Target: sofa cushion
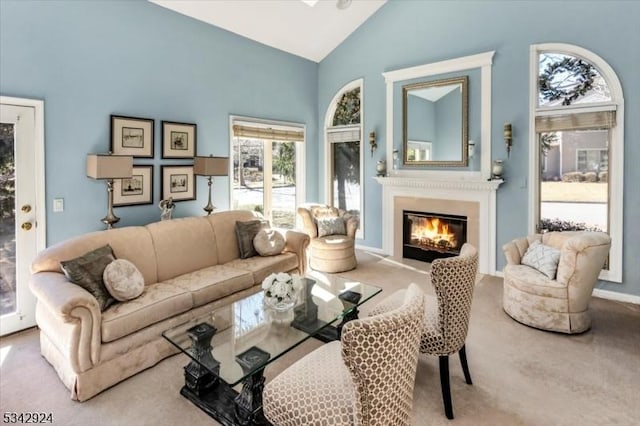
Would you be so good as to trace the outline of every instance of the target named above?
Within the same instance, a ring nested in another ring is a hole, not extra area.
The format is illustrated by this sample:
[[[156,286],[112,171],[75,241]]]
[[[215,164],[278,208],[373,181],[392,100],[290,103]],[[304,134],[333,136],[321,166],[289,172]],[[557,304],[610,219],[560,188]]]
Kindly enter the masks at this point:
[[[254,283],[261,283],[270,273],[287,272],[298,268],[298,260],[296,254],[288,252],[274,256],[264,257],[256,256],[246,259],[237,259],[224,265],[237,269],[247,271],[252,273]]]
[[[218,264],[224,264],[232,260],[239,258],[238,242],[236,237],[235,226],[236,221],[243,221],[259,219],[258,213],[247,210],[234,210],[230,211],[225,211],[206,216],[206,218],[210,223],[213,229],[215,236],[218,255]]]
[[[126,301],[131,300],[141,295],[144,289],[144,279],[142,275],[135,265],[126,259],[116,259],[107,266],[103,273],[103,280],[106,288],[113,298],[119,301]]]
[[[194,307],[200,306],[215,300],[220,299],[234,293],[244,289],[249,288],[254,284],[253,278],[251,273],[247,271],[233,268],[226,265],[217,265],[179,276],[165,282],[166,284],[178,287],[190,292],[193,302]]]
[[[203,217],[191,217],[151,223],[147,226],[152,238],[157,261],[158,277],[158,282],[162,282],[180,275],[218,264],[217,248],[215,235],[209,222]]]
[[[146,227],[138,226],[129,226],[127,227],[111,229],[107,231],[98,231],[78,236],[51,246],[39,253],[31,266],[31,273],[46,272],[62,272],[60,261],[77,257],[89,251],[106,245],[110,245],[116,258],[129,260],[135,264],[144,277],[146,283],[158,283],[156,257],[148,254],[154,253],[154,245],[150,234]]]
[[[566,286],[554,280],[549,279],[546,275],[531,267],[524,265],[505,265],[504,272],[505,278],[508,274],[511,285],[523,292],[545,297],[552,297],[564,299],[568,298],[568,292]]]
[[[255,249],[260,256],[271,256],[279,254],[284,250],[285,244],[285,240],[281,233],[273,229],[263,229],[254,237],[253,244]]]
[[[101,328],[103,342],[110,342],[162,320],[189,310],[193,306],[191,293],[183,288],[165,283],[157,283],[146,286],[144,292],[137,298],[126,302],[118,303],[103,312]]]
[[[75,284],[85,289],[95,297],[98,303],[100,310],[103,311],[116,302],[116,301],[108,291],[103,281],[103,272],[108,265],[115,260],[112,249],[108,244],[73,259],[62,261],[60,263],[62,269],[67,278]]]

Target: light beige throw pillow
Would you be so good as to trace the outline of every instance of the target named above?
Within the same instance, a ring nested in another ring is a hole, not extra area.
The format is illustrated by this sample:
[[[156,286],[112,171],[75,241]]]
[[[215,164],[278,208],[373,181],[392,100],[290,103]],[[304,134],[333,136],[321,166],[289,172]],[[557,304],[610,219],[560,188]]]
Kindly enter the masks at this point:
[[[285,246],[285,238],[278,232],[271,229],[263,229],[257,233],[253,240],[253,246],[260,256],[271,256],[279,254],[282,252]]]
[[[114,299],[122,302],[134,299],[141,295],[144,290],[144,279],[141,273],[135,265],[126,259],[116,259],[105,268],[103,275],[103,280],[107,289]]]

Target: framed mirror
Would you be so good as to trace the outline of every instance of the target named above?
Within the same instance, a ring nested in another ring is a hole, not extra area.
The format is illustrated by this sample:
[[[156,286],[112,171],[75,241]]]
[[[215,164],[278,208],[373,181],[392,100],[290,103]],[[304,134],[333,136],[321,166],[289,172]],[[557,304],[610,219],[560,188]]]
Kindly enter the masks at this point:
[[[466,167],[468,163],[468,76],[416,83],[403,86],[403,165],[421,165],[451,167]]]

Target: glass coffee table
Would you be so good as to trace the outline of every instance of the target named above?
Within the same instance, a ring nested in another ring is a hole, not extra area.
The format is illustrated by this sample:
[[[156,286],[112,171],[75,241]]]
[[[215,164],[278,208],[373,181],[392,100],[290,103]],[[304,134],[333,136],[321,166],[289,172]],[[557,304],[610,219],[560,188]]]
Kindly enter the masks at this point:
[[[262,393],[264,386],[263,370],[266,366],[312,336],[326,342],[339,339],[342,327],[345,323],[358,317],[358,307],[381,291],[378,287],[336,276],[313,275],[309,274],[303,280],[304,284],[295,307],[289,311],[279,312],[263,304],[263,295],[262,291],[213,310],[202,316],[163,332],[162,336],[191,358],[190,363],[184,367],[185,384],[180,393],[223,425],[271,424],[262,415]],[[238,393],[233,387],[242,383],[242,390]]]

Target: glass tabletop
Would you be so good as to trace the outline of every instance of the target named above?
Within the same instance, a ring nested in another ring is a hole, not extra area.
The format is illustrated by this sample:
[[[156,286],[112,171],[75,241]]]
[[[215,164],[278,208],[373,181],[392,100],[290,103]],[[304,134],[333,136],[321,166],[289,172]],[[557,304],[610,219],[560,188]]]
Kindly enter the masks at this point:
[[[359,306],[381,291],[378,287],[336,276],[328,276],[313,273],[305,275],[295,308],[284,312],[277,311],[264,304],[262,291],[216,309],[202,316],[161,333],[164,337],[195,361],[206,368],[232,387],[311,337],[336,326],[342,318],[351,314]],[[203,355],[203,345],[208,353]],[[208,338],[212,349],[208,350]]]

